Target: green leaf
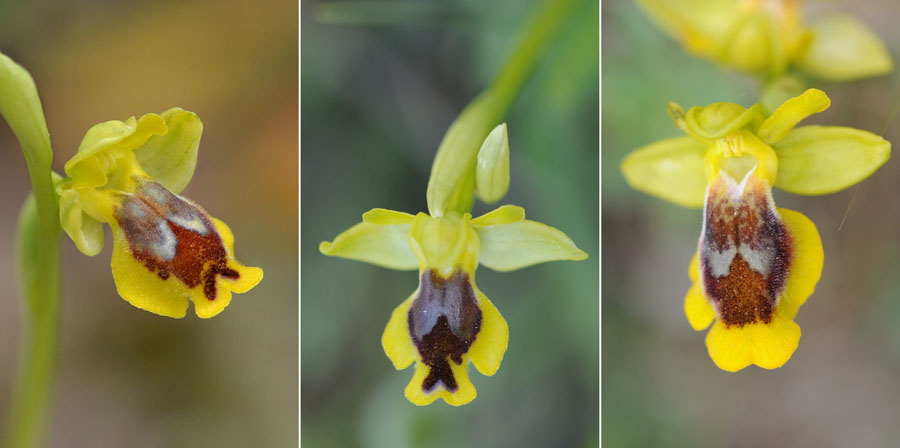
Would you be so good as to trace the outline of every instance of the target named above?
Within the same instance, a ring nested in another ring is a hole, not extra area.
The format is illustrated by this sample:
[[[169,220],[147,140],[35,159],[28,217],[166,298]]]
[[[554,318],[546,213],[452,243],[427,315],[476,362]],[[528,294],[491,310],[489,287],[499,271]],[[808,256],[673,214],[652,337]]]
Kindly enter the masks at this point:
[[[803,126],[793,130],[773,146],[779,160],[776,186],[788,192],[806,195],[821,195],[838,191],[861,181],[868,177],[889,159],[891,143],[879,136],[866,131],[845,127]]]
[[[511,224],[482,227],[475,227],[479,237],[481,246],[479,256],[480,263],[494,270],[501,271],[510,271],[545,262],[559,260],[584,260],[588,255],[577,247],[571,239],[561,231],[538,222],[527,220],[523,220]]]
[[[679,205],[691,208],[701,208],[704,202],[706,183],[704,160],[706,146],[691,137],[677,137],[659,141],[635,150],[626,157],[622,163],[621,168],[629,185],[633,188]]]

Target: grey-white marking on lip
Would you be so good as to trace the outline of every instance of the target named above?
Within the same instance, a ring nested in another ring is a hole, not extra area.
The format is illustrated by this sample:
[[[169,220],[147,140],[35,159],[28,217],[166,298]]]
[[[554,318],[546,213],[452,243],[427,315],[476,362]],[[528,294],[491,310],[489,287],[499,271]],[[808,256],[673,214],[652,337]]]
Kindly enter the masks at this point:
[[[730,267],[733,259],[737,253],[733,246],[729,248],[719,251],[713,249],[706,251],[706,264],[711,270],[713,277],[718,278],[725,276],[730,272]]]
[[[159,241],[150,245],[150,249],[153,254],[165,261],[170,261],[175,258],[178,241],[167,222],[160,220],[156,225],[158,233]]]
[[[746,245],[741,244],[738,250],[738,252],[748,264],[750,268],[764,276],[768,275],[771,269],[772,261],[776,252],[772,246],[761,250],[755,250]]]

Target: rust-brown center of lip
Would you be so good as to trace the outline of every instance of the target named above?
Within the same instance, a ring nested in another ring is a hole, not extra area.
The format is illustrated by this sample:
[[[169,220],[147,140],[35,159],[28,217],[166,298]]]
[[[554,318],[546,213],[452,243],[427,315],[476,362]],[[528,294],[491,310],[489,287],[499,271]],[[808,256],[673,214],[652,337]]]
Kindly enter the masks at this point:
[[[457,390],[458,386],[449,363],[450,359],[458,365],[463,363],[462,357],[474,341],[480,329],[482,316],[481,311],[478,307],[474,290],[466,273],[460,270],[455,271],[449,278],[445,279],[432,270],[427,270],[422,275],[418,293],[411,306],[408,316],[408,326],[411,336],[424,364],[429,365],[429,373],[422,385],[423,390],[431,391],[439,381],[450,392]]]
[[[704,292],[716,309],[718,316],[726,326],[742,326],[756,322],[769,323],[785,285],[793,254],[791,237],[786,227],[776,213],[768,182],[751,172],[743,186],[726,177],[717,178],[708,188],[704,216],[704,225],[700,248],[700,265]]]

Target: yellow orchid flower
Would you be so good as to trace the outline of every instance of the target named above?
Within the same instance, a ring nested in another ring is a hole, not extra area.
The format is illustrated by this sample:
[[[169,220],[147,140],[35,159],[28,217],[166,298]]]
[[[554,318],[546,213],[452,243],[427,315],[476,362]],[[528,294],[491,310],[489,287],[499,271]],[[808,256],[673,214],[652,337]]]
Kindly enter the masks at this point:
[[[850,15],[834,13],[814,17],[807,22],[803,16],[801,0],[636,0],[646,13],[665,31],[682,45],[688,52],[755,75],[774,78],[793,67],[809,75],[832,81],[845,81],[884,74],[893,70],[893,62],[882,41],[860,20]]]
[[[418,406],[427,405],[439,398],[454,406],[463,405],[475,399],[476,391],[468,376],[468,361],[483,375],[491,376],[498,370],[508,342],[508,326],[496,308],[475,283],[475,272],[479,264],[498,271],[510,271],[553,260],[581,260],[587,257],[562,231],[527,219],[523,208],[506,204],[473,220],[470,214],[450,205],[454,202],[470,208],[474,194],[486,201],[497,201],[504,195],[509,185],[509,150],[506,125],[495,127],[470,163],[461,164],[458,157],[436,157],[431,180],[440,185],[429,189],[429,214],[420,212],[416,215],[376,208],[364,213],[361,222],[340,234],[331,242],[322,242],[319,247],[322,254],[352,259],[398,270],[419,270],[419,287],[394,310],[382,337],[382,347],[396,369],[402,370],[416,362],[414,375],[404,391],[407,399]],[[445,141],[461,136],[472,139],[465,114],[451,127]],[[447,181],[452,170],[457,170],[459,183]]]
[[[731,102],[691,108],[686,114],[679,106],[670,103],[669,114],[688,136],[663,140],[635,150],[621,163],[627,182],[634,188],[687,207],[704,207],[703,224],[698,250],[688,268],[692,283],[683,305],[691,326],[698,331],[713,325],[705,340],[710,357],[721,369],[734,372],[752,364],[769,369],[780,367],[789,359],[799,344],[800,329],[793,320],[799,308],[812,293],[821,275],[824,258],[822,244],[814,224],[801,213],[775,207],[771,191],[773,185],[795,194],[816,195],[827,194],[857,183],[873,173],[890,158],[890,143],[873,133],[846,127],[820,126],[795,126],[807,116],[826,110],[831,102],[823,91],[811,89],[779,106],[767,119],[758,103],[747,109]]]
[[[229,304],[232,292],[244,293],[261,281],[263,274],[260,268],[244,266],[235,260],[233,253],[233,235],[225,223],[208,215],[202,208],[177,194],[185,188],[193,174],[203,124],[195,114],[177,107],[160,114],[147,114],[138,119],[132,117],[125,121],[110,121],[96,125],[88,130],[75,156],[65,164],[66,178],[56,186],[60,199],[60,224],[81,252],[92,257],[102,250],[104,237],[102,222],[111,225],[113,238],[112,272],[119,294],[134,306],[160,315],[178,318],[185,316],[189,299],[193,301],[196,314],[203,319],[215,316]]]

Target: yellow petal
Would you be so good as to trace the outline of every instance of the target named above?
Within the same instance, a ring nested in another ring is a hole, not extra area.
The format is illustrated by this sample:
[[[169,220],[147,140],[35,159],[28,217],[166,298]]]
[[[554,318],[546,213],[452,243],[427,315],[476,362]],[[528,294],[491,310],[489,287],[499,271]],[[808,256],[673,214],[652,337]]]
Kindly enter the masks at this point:
[[[700,55],[711,56],[716,52],[729,28],[737,11],[736,4],[719,0],[638,0],[637,2],[657,24],[661,28],[684,46],[686,51]]]
[[[684,305],[684,310],[688,320],[693,329],[699,331],[709,327],[715,317],[715,312],[711,304],[702,291],[702,287],[698,282],[694,282],[686,294]]]
[[[879,136],[868,132],[852,128],[831,126],[804,126],[795,129],[773,145],[779,161],[775,185],[782,189],[796,194],[817,195],[832,193],[850,186],[868,177],[890,158],[890,143]]]
[[[115,120],[97,124],[88,130],[75,156],[66,163],[64,168],[67,175],[72,178],[72,188],[79,189],[97,187],[106,185],[109,173],[119,164],[118,160],[130,157],[133,161],[133,151],[138,148],[154,135],[164,135],[167,131],[166,124],[161,116],[154,114],[146,114],[139,119],[132,117],[124,122]]]
[[[488,298],[476,287],[475,288],[482,319],[481,326],[474,342],[467,353],[476,369],[483,375],[492,376],[498,370],[508,345],[509,333],[506,321]]]
[[[782,139],[786,135],[801,121],[809,116],[826,110],[830,105],[830,99],[823,91],[816,89],[808,89],[801,95],[790,99],[779,106],[768,119],[763,122],[757,134],[761,139],[770,144]]]
[[[832,14],[819,19],[811,25],[814,36],[808,49],[797,62],[798,68],[814,76],[831,81],[846,81],[889,73],[893,68],[893,63],[890,55],[881,39],[864,23],[855,17],[843,14]]]
[[[798,345],[801,333],[799,326],[790,319],[776,311],[773,315],[770,323],[754,323],[741,326],[726,327],[722,321],[716,320],[706,338],[706,343],[710,357],[719,368],[732,372],[740,370],[752,363],[766,369],[772,369],[780,367],[789,360]]]
[[[410,224],[376,224],[363,221],[338,235],[333,242],[321,242],[319,248],[320,252],[326,255],[335,256],[361,261],[392,269],[403,270],[418,269],[419,263],[409,244]],[[395,220],[399,218],[393,215],[389,216],[375,209],[364,215],[364,221],[367,217],[380,223],[384,220]]]
[[[506,194],[510,182],[509,159],[509,144],[506,124],[502,123],[493,129],[488,135],[478,153],[476,163],[476,193],[479,199],[487,203],[494,203],[498,201]]]
[[[813,222],[799,212],[785,209],[779,207],[778,211],[791,236],[794,255],[783,291],[776,306],[778,312],[787,319],[794,319],[798,309],[814,291],[815,287],[821,276],[824,260],[824,252],[819,234]]]
[[[409,329],[408,316],[411,305],[418,293],[418,289],[394,310],[382,336],[382,346],[385,352],[397,370],[405,369],[415,361],[416,361],[418,356],[416,348],[412,341]],[[422,381],[418,382],[420,389]],[[425,373],[427,376],[427,367]]]
[[[704,161],[707,146],[693,138],[685,136],[662,140],[640,148],[630,153],[622,162],[621,169],[629,185],[635,189],[685,207],[694,208],[703,208],[706,186],[706,179]]]
[[[475,228],[481,243],[479,260],[483,265],[498,271],[509,271],[522,268],[536,264],[556,260],[584,260],[588,255],[577,247],[567,235],[552,227],[531,220],[523,220],[510,224]]]

